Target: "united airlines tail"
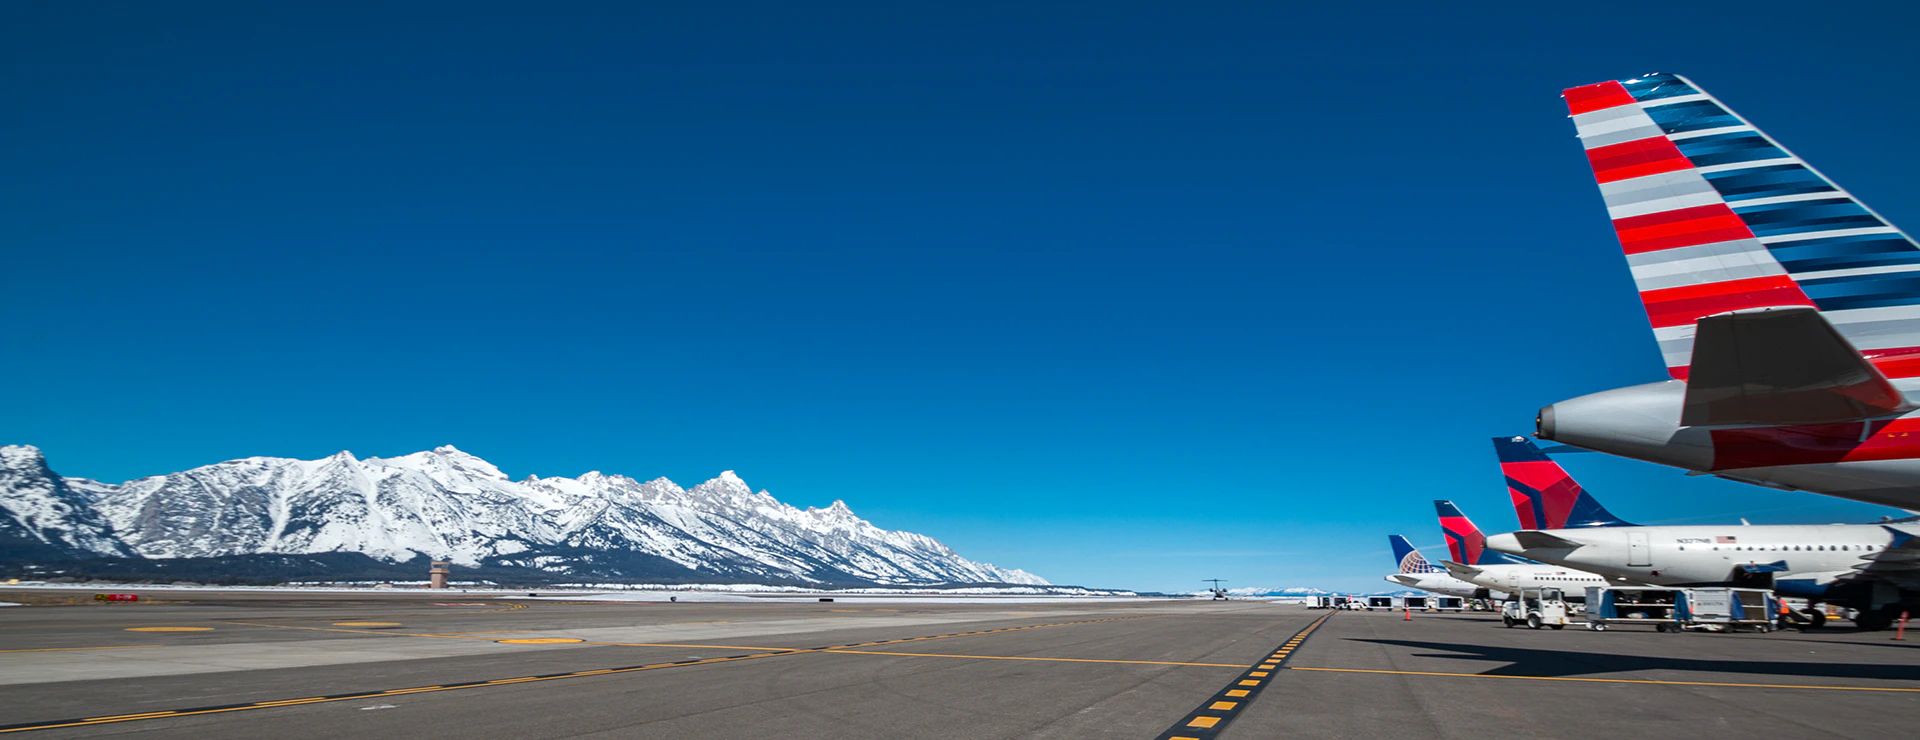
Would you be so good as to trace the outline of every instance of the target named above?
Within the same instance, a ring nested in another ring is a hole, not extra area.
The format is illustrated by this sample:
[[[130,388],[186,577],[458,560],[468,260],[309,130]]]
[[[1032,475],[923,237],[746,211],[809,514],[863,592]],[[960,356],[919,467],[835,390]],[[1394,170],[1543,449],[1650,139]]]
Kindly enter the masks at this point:
[[[1633,525],[1615,516],[1590,495],[1557,463],[1550,459],[1528,438],[1521,436],[1492,438],[1493,443],[1506,486],[1522,528],[1534,530]]]
[[[1399,573],[1428,573],[1442,571],[1442,567],[1429,563],[1411,543],[1408,539],[1403,536],[1395,534],[1389,536],[1390,543]]]
[[[1455,562],[1467,565],[1525,564],[1531,561],[1486,548],[1486,536],[1449,500],[1435,500],[1435,506],[1451,558]]]

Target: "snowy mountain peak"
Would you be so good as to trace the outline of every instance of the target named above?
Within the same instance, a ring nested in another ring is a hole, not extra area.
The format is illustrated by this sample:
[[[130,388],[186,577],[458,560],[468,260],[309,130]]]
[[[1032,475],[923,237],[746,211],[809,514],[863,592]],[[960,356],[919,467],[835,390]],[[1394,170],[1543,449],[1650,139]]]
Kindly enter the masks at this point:
[[[0,550],[30,551],[33,557],[134,556],[154,559],[269,554],[358,553],[395,563],[425,555],[471,566],[532,569],[574,578],[612,579],[673,577],[768,582],[898,584],[1005,583],[1047,585],[1037,576],[966,559],[926,535],[881,529],[855,515],[844,501],[803,511],[752,489],[731,470],[688,490],[663,477],[645,481],[593,471],[577,477],[510,479],[491,463],[449,445],[396,457],[357,459],[347,451],[312,461],[267,457],[245,458],[115,485],[75,479],[72,485],[46,467],[39,450],[24,446],[0,447]]]
[[[0,465],[10,468],[31,468],[35,467],[44,468],[46,464],[43,452],[37,447],[30,445],[5,445],[0,447]]]

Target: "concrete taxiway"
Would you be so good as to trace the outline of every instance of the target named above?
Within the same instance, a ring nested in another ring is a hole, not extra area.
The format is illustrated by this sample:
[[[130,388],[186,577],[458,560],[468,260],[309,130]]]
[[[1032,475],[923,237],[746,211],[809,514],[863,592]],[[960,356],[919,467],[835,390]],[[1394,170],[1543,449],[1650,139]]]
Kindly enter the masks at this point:
[[[0,724],[18,733],[49,736],[450,736],[936,737],[1478,737],[1503,727],[1530,737],[1589,737],[1599,727],[1629,727],[1637,735],[1700,731],[1755,736],[1856,737],[1897,732],[1920,719],[1920,643],[1892,642],[1890,633],[1683,634],[1508,630],[1490,616],[1325,612],[1257,602],[887,602],[593,603],[414,593],[327,594],[160,592],[139,603],[48,605],[46,593],[0,592],[0,600],[31,604],[0,610]]]

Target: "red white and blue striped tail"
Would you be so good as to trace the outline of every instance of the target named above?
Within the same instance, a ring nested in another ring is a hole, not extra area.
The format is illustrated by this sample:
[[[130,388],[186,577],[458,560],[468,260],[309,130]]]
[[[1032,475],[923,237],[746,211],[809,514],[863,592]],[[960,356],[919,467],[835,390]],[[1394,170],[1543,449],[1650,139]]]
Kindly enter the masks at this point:
[[[1920,377],[1920,245],[1687,79],[1669,73],[1569,88],[1563,93],[1672,377],[1687,378],[1697,322],[1702,317],[1741,309],[1812,306],[1888,377]]]

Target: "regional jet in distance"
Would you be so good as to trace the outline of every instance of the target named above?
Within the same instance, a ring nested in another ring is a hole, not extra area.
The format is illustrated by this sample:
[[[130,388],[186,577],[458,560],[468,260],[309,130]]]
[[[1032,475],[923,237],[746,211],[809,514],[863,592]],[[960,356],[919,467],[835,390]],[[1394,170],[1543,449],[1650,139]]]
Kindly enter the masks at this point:
[[[1920,527],[1911,522],[1858,525],[1763,525],[1641,526],[1619,520],[1525,438],[1495,439],[1518,515],[1526,529],[1487,538],[1492,550],[1601,574],[1658,585],[1763,587],[1816,604],[1829,602],[1857,610],[1854,622],[1862,629],[1885,629],[1905,610],[1920,609],[1920,576],[1912,567],[1920,557]],[[1825,621],[1824,612],[1810,608],[1807,615],[1816,626]],[[1577,512],[1578,518],[1569,521],[1566,512]],[[1547,519],[1535,519],[1540,512],[1549,512]],[[1530,522],[1546,522],[1537,529]]]
[[[1672,379],[1596,393],[1548,405],[1536,417],[1539,438],[1760,485],[1802,490],[1920,510],[1920,408],[1907,395],[1920,390],[1920,245],[1692,82],[1668,73],[1574,87],[1563,94]]]

